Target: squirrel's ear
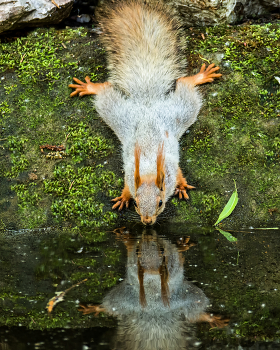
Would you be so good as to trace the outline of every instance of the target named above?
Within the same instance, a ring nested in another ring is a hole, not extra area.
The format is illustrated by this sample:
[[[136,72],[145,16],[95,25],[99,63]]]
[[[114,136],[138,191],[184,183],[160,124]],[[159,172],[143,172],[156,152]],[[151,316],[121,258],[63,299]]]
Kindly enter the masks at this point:
[[[155,182],[157,187],[162,191],[164,190],[165,171],[165,169],[164,165],[165,161],[163,153],[163,149],[164,143],[162,143],[162,144],[159,148],[157,158],[157,175],[156,180]]]
[[[140,172],[140,148],[136,143],[135,150],[135,172],[134,174],[135,186],[136,192],[139,187],[140,187],[141,183]]]

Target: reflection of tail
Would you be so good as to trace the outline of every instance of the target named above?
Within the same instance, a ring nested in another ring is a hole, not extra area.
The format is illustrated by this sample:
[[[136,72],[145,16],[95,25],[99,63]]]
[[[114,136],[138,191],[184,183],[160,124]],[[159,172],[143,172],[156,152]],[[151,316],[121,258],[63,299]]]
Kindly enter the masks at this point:
[[[195,335],[195,327],[184,322],[182,317],[175,316],[171,316],[167,313],[166,315],[157,317],[155,316],[144,316],[135,318],[131,316],[128,318],[123,319],[119,321],[115,337],[114,348],[118,349],[127,350],[184,350],[182,349],[194,350],[198,348],[199,343]]]

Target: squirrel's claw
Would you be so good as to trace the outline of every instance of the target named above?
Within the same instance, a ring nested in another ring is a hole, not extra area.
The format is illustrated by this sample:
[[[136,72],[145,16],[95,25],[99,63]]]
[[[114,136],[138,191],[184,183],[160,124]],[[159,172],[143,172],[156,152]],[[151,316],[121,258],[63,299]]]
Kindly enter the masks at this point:
[[[116,199],[112,199],[113,202],[117,202],[112,206],[112,209],[115,209],[119,207],[118,211],[119,210],[120,212],[123,208],[125,204],[127,209],[129,205],[129,202],[130,198],[128,199],[125,197],[121,196],[119,197],[114,198]]]
[[[179,199],[181,200],[184,196],[184,199],[189,199],[189,197],[186,191],[186,189],[193,189],[196,187],[189,185],[185,182],[185,183],[178,185],[177,186],[175,190],[175,191],[174,195],[179,195]]]
[[[83,315],[89,314],[93,312],[95,317],[99,315],[100,312],[105,312],[106,310],[98,305],[91,305],[85,306],[81,304],[80,303],[80,308],[77,310],[83,313]]]
[[[114,202],[117,202],[113,205],[112,209],[115,209],[119,207],[119,211],[121,211],[123,208],[125,204],[127,209],[129,206],[129,202],[131,198],[131,195],[129,189],[127,185],[125,185],[125,186],[120,197],[117,197],[111,200]]]
[[[78,95],[82,96],[86,94],[88,94],[87,91],[87,85],[90,81],[90,79],[88,82],[87,78],[89,79],[89,77],[87,77],[86,78],[87,83],[85,83],[78,79],[74,77],[73,76],[73,80],[78,84],[69,84],[68,87],[76,89],[70,94],[70,98],[71,97]]]
[[[78,84],[69,84],[68,86],[71,88],[77,89],[71,93],[70,96],[71,97],[78,95],[82,97],[82,96],[86,95],[97,94],[105,87],[110,85],[111,84],[107,82],[101,83],[93,83],[90,81],[90,77],[86,76],[85,79],[86,83],[85,83],[74,77],[73,76],[73,80]]]
[[[186,191],[186,189],[190,190],[195,188],[194,186],[188,185],[187,181],[186,180],[183,176],[181,169],[179,167],[177,177],[177,182],[174,195],[179,195],[179,199],[181,200],[184,196],[184,199],[189,199],[189,197]]]
[[[203,64],[201,68],[199,73],[195,75],[186,77],[182,77],[176,80],[178,81],[176,82],[180,82],[184,84],[187,84],[195,86],[214,81],[214,78],[218,78],[222,76],[222,74],[218,73],[214,73],[220,69],[220,67],[215,67],[214,68],[215,64],[211,64],[206,68],[206,64]]]
[[[206,68],[205,70],[206,66],[204,63],[202,66],[199,73],[197,74],[196,85],[200,85],[209,82],[213,82],[215,77],[216,78],[223,76],[220,73],[219,74],[213,73],[220,69],[220,67],[218,66],[214,68],[212,68],[216,65],[213,63]]]
[[[177,188],[176,187],[175,194],[176,196],[178,193],[180,201],[184,196],[184,199],[189,199],[189,198],[188,194],[187,194],[185,189]]]
[[[222,319],[222,316],[218,315],[211,317],[211,321],[209,322],[211,327],[214,328],[214,327],[221,328],[226,327],[229,323],[230,319]]]
[[[189,235],[188,237],[184,238],[186,239],[181,238],[177,240],[177,246],[178,252],[183,252],[189,250],[189,248],[196,245],[195,243],[188,243],[190,239]]]

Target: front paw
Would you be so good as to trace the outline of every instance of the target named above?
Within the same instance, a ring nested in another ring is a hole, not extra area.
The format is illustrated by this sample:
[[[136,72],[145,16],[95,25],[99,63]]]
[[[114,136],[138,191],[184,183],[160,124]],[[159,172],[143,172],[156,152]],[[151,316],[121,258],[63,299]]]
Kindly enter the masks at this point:
[[[200,71],[196,76],[196,85],[200,85],[209,82],[213,82],[214,80],[214,78],[218,78],[222,76],[222,74],[218,73],[219,74],[214,73],[221,68],[217,67],[215,67],[215,64],[210,64],[206,69],[206,65],[204,64],[203,64]]]
[[[185,179],[179,184],[177,184],[174,195],[179,195],[179,199],[181,200],[184,196],[184,199],[189,199],[189,197],[186,191],[187,190],[193,189],[196,187],[187,184],[186,180]]]
[[[222,316],[218,315],[211,317],[211,321],[209,322],[212,329],[213,328],[222,328],[226,327],[229,323],[230,319],[222,319]]]
[[[85,306],[81,304],[80,303],[80,308],[77,310],[83,313],[85,315],[92,313],[94,313],[94,315],[95,317],[99,315],[100,312],[105,312],[106,310],[98,305],[91,305]]]
[[[113,209],[119,208],[118,209],[120,212],[123,208],[125,204],[126,208],[130,207],[129,206],[130,196],[129,198],[125,196],[123,194],[119,197],[117,197],[111,200],[114,202],[117,202],[112,206],[112,210]]]
[[[90,82],[90,78],[88,76],[85,78],[86,82],[87,83],[85,83],[74,77],[73,76],[73,80],[78,84],[69,84],[68,86],[71,88],[76,89],[70,94],[70,98],[71,97],[78,95],[81,96],[90,94],[89,92],[89,88],[90,84],[93,84]]]
[[[114,202],[117,202],[113,205],[112,209],[115,209],[119,207],[119,211],[121,211],[125,204],[126,208],[128,208],[130,199],[131,199],[131,196],[128,185],[126,184],[124,188],[120,197],[117,197],[111,200]]]
[[[181,238],[177,240],[177,248],[179,252],[183,252],[189,250],[190,248],[191,247],[197,245],[194,243],[189,243],[190,238],[189,236],[185,238],[181,237]]]

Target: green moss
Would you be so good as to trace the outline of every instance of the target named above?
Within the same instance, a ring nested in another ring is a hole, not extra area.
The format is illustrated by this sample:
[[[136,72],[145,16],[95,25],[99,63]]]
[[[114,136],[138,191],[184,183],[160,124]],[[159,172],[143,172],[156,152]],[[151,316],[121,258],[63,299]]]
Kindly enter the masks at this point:
[[[49,181],[44,181],[44,192],[53,194],[54,198],[51,207],[52,211],[57,220],[74,220],[82,225],[91,226],[102,226],[109,223],[118,216],[113,212],[107,212],[103,210],[104,204],[100,201],[98,197],[101,193],[109,198],[117,194],[115,189],[118,184],[113,172],[106,171],[102,171],[103,166],[75,168],[70,165],[62,166],[57,167],[54,171],[54,179]]]
[[[79,123],[79,124],[72,127],[68,127],[67,132],[67,154],[71,156],[74,162],[79,162],[88,158],[93,158],[98,154],[99,157],[107,156],[110,151],[112,151],[112,147],[106,139],[99,135],[94,135],[87,125],[83,122]]]
[[[188,180],[192,180],[191,184],[197,187],[196,192],[190,192],[191,205],[195,206],[197,215],[205,222],[211,223],[215,222],[215,213],[221,211],[232,188],[233,179],[235,179],[239,190],[240,202],[231,218],[224,220],[231,225],[233,221],[236,226],[249,225],[253,222],[257,225],[264,221],[269,222],[279,222],[279,214],[270,215],[268,209],[272,207],[280,207],[278,186],[280,165],[279,148],[280,125],[279,121],[280,101],[280,93],[279,84],[274,77],[279,66],[280,34],[279,24],[259,26],[220,27],[192,30],[188,39],[191,52],[191,67],[198,66],[206,61],[213,62],[220,66],[223,77],[212,84],[203,88],[203,92],[206,101],[199,120],[181,140],[181,149],[182,168],[187,170]],[[206,32],[205,41],[201,39],[201,31]],[[181,209],[180,215],[184,216]]]
[[[80,303],[87,304],[92,302],[100,303],[105,293],[116,284],[120,277],[119,269],[124,266],[124,259],[120,252],[120,248],[116,246],[113,234],[104,230],[87,228],[82,230],[67,228],[60,230],[53,229],[46,230],[46,234],[37,230],[31,231],[26,235],[22,234],[15,242],[9,235],[3,238],[0,234],[2,267],[1,271],[0,316],[0,326],[18,326],[18,323],[30,329],[41,329],[63,327],[80,327],[81,322],[85,322],[85,328],[100,324],[100,319],[96,318],[91,315],[84,316],[77,310]],[[64,300],[56,305],[50,315],[46,309],[48,301],[55,296],[55,291],[64,291],[84,279],[88,280],[68,291],[64,296]],[[16,259],[11,259],[12,251],[23,248],[20,252],[19,265]],[[104,315],[102,325],[107,326],[115,323]],[[26,267],[29,272],[22,277],[22,272]],[[27,246],[28,257],[23,252]]]
[[[28,40],[25,38],[17,38],[14,42],[1,45],[1,52],[0,61],[1,71],[3,72],[9,69],[16,69],[17,75],[21,83],[24,84],[36,83],[38,81],[46,81],[50,87],[53,85],[54,81],[59,79],[60,75],[59,71],[63,68],[71,66],[77,66],[77,62],[68,62],[57,55],[59,51],[65,50],[62,44],[62,36],[53,30],[45,31],[40,30],[32,33]],[[11,92],[10,87],[5,90]],[[11,85],[14,89],[17,85]]]
[[[17,223],[18,227],[35,227],[72,220],[72,224],[97,226],[114,222],[118,214],[111,211],[110,199],[118,194],[122,183],[116,176],[108,161],[114,152],[111,131],[102,127],[90,99],[69,98],[70,90],[67,85],[72,82],[71,76],[94,74],[94,81],[104,78],[104,49],[100,48],[95,38],[90,38],[86,31],[82,28],[77,30],[66,30],[42,29],[34,31],[26,37],[7,43],[2,43],[0,47],[0,58],[3,75],[0,81],[0,124],[1,128],[0,151],[3,160],[0,175],[13,180],[8,183],[16,195],[10,206],[6,206],[6,199],[0,200],[8,209],[4,216],[5,222]],[[67,159],[52,156],[47,158],[49,152],[45,147],[43,154],[38,146],[45,145],[65,145]],[[59,172],[64,166],[66,171]],[[14,212],[16,205],[18,210]]]

